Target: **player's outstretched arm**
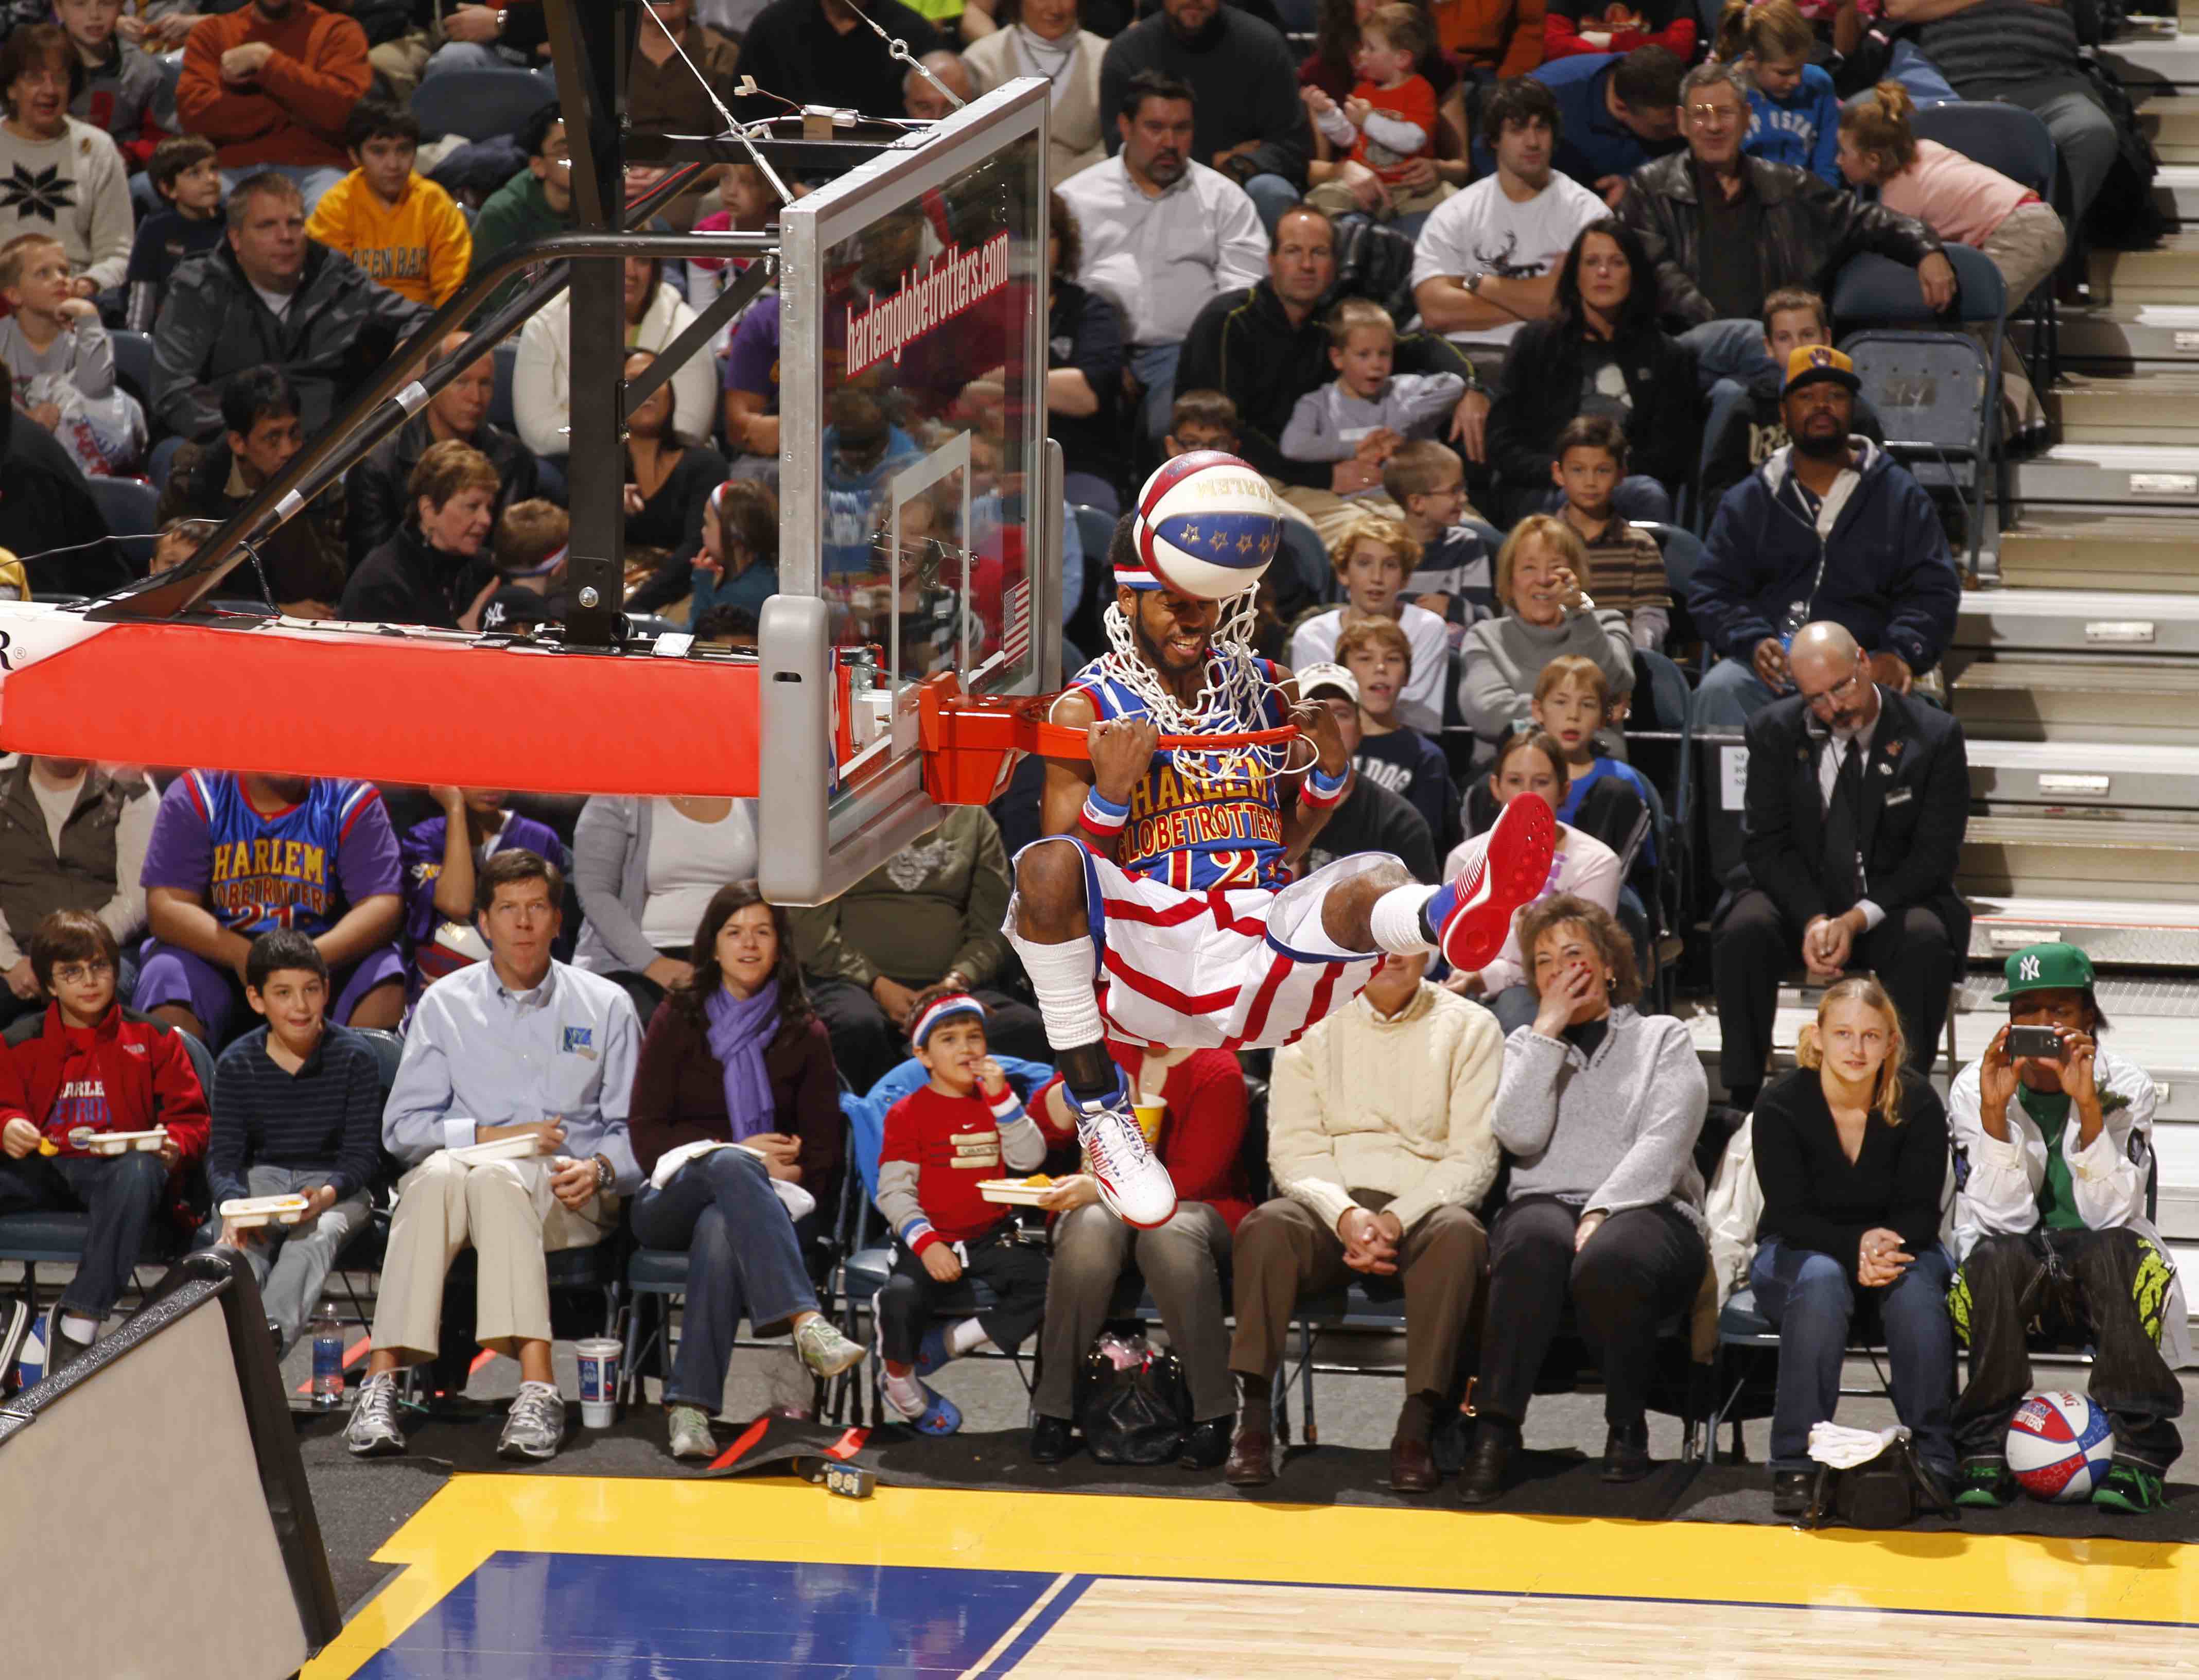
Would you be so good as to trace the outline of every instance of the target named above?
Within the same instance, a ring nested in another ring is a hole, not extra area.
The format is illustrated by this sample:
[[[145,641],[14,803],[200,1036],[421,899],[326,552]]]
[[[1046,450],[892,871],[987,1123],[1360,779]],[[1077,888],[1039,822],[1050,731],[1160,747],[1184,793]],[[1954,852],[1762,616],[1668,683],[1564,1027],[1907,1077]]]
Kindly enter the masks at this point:
[[[1087,732],[1088,759],[1047,759],[1041,825],[1045,834],[1072,834],[1098,855],[1112,859],[1127,822],[1131,795],[1149,768],[1159,733],[1151,723],[1140,719],[1100,720],[1088,696],[1073,690],[1059,697],[1050,715],[1052,722]]]
[[[1294,869],[1349,790],[1351,765],[1335,719],[1325,705],[1300,702],[1296,680],[1287,667],[1276,666],[1276,680],[1286,715],[1304,730],[1317,752],[1314,766],[1297,777],[1297,798],[1283,821],[1282,834],[1286,860]],[[1317,773],[1322,782],[1335,784],[1333,796],[1325,800],[1309,793],[1308,785]]]

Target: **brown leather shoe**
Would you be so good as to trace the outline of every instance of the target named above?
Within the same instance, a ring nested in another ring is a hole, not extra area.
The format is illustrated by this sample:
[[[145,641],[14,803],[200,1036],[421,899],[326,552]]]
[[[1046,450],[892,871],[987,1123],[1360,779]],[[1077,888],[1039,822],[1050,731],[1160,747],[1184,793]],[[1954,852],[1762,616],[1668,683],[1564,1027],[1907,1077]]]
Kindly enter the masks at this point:
[[[1400,1438],[1391,1442],[1389,1451],[1389,1485],[1394,1492],[1416,1494],[1432,1491],[1438,1486],[1439,1479],[1428,1441]]]
[[[1263,1486],[1275,1480],[1274,1439],[1270,1430],[1240,1426],[1234,1435],[1224,1468],[1224,1479],[1228,1485],[1243,1487]]]

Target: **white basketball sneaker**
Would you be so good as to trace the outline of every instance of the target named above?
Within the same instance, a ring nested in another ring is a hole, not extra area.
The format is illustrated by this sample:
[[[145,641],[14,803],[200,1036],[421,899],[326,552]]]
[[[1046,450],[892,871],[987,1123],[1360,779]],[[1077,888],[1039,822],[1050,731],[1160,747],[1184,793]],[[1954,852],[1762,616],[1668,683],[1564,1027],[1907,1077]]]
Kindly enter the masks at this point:
[[[1178,1205],[1175,1188],[1167,1170],[1152,1153],[1129,1102],[1127,1088],[1119,1079],[1116,1093],[1099,1104],[1087,1105],[1070,1095],[1080,1140],[1103,1203],[1126,1222],[1138,1228],[1152,1228],[1167,1223]]]

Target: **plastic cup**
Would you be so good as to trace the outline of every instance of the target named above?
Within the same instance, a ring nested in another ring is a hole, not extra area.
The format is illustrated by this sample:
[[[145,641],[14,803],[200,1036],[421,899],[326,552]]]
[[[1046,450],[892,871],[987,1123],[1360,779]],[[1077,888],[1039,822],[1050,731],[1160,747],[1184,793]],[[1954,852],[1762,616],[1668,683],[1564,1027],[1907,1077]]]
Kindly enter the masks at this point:
[[[617,1339],[605,1337],[585,1339],[576,1344],[582,1423],[589,1428],[604,1428],[612,1425],[616,1403],[622,1345]]]
[[[1150,1102],[1133,1102],[1133,1111],[1148,1147],[1156,1147],[1165,1110],[1165,1103],[1157,1100]]]

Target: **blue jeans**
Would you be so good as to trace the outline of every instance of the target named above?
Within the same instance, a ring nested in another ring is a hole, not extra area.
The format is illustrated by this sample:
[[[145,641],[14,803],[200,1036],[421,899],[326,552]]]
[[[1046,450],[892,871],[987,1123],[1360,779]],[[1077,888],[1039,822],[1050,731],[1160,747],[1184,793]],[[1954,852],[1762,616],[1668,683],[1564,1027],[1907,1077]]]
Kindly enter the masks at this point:
[[[689,1276],[682,1333],[664,1397],[666,1405],[691,1405],[715,1414],[723,1404],[726,1371],[739,1323],[744,1315],[760,1333],[819,1307],[793,1223],[773,1188],[761,1159],[744,1148],[715,1151],[685,1164],[662,1189],[645,1185],[632,1206],[634,1234],[645,1247],[689,1251]]]
[[[1178,341],[1131,347],[1128,357],[1130,370],[1145,389],[1140,412],[1140,427],[1157,455],[1164,452],[1164,440],[1170,429],[1175,391],[1175,381],[1181,346]]]
[[[278,173],[295,184],[302,197],[304,211],[309,218],[322,196],[346,177],[347,170],[332,166],[301,166],[268,164],[242,169],[221,171],[224,195],[232,194],[240,182],[263,172]]]
[[[131,1280],[149,1231],[161,1211],[170,1172],[157,1153],[135,1151],[114,1158],[30,1155],[19,1159],[0,1157],[0,1214],[50,1210],[88,1211],[91,1218],[76,1272],[59,1298],[62,1311],[102,1321]]]
[[[1749,1272],[1757,1309],[1779,1332],[1781,1341],[1770,1461],[1773,1470],[1811,1470],[1807,1437],[1813,1424],[1834,1417],[1843,1359],[1860,1286],[1840,1261],[1769,1237],[1759,1243]],[[1863,1292],[1876,1300],[1888,1354],[1893,1402],[1899,1419],[1910,1431],[1921,1461],[1937,1473],[1951,1480],[1957,1461],[1951,1419],[1955,1394],[1954,1333],[1945,1299],[1954,1269],[1949,1254],[1936,1242],[1919,1251],[1895,1284]]]
[[[554,72],[546,66],[518,67],[485,44],[464,42],[446,42],[434,51],[423,73],[423,79],[452,71],[527,69],[554,85]]]
[[[1304,190],[1284,177],[1272,173],[1261,173],[1241,184],[1260,217],[1264,229],[1271,236],[1280,217],[1303,199]]]
[[[1755,673],[1753,663],[1747,658],[1729,657],[1718,659],[1698,686],[1691,703],[1694,727],[1739,732],[1755,714],[1779,697]]]
[[[1781,371],[1764,347],[1765,335],[1760,320],[1725,318],[1697,325],[1679,335],[1679,341],[1695,354],[1700,391],[1708,395],[1721,380],[1730,380],[1768,395],[1776,395],[1781,383]]]

